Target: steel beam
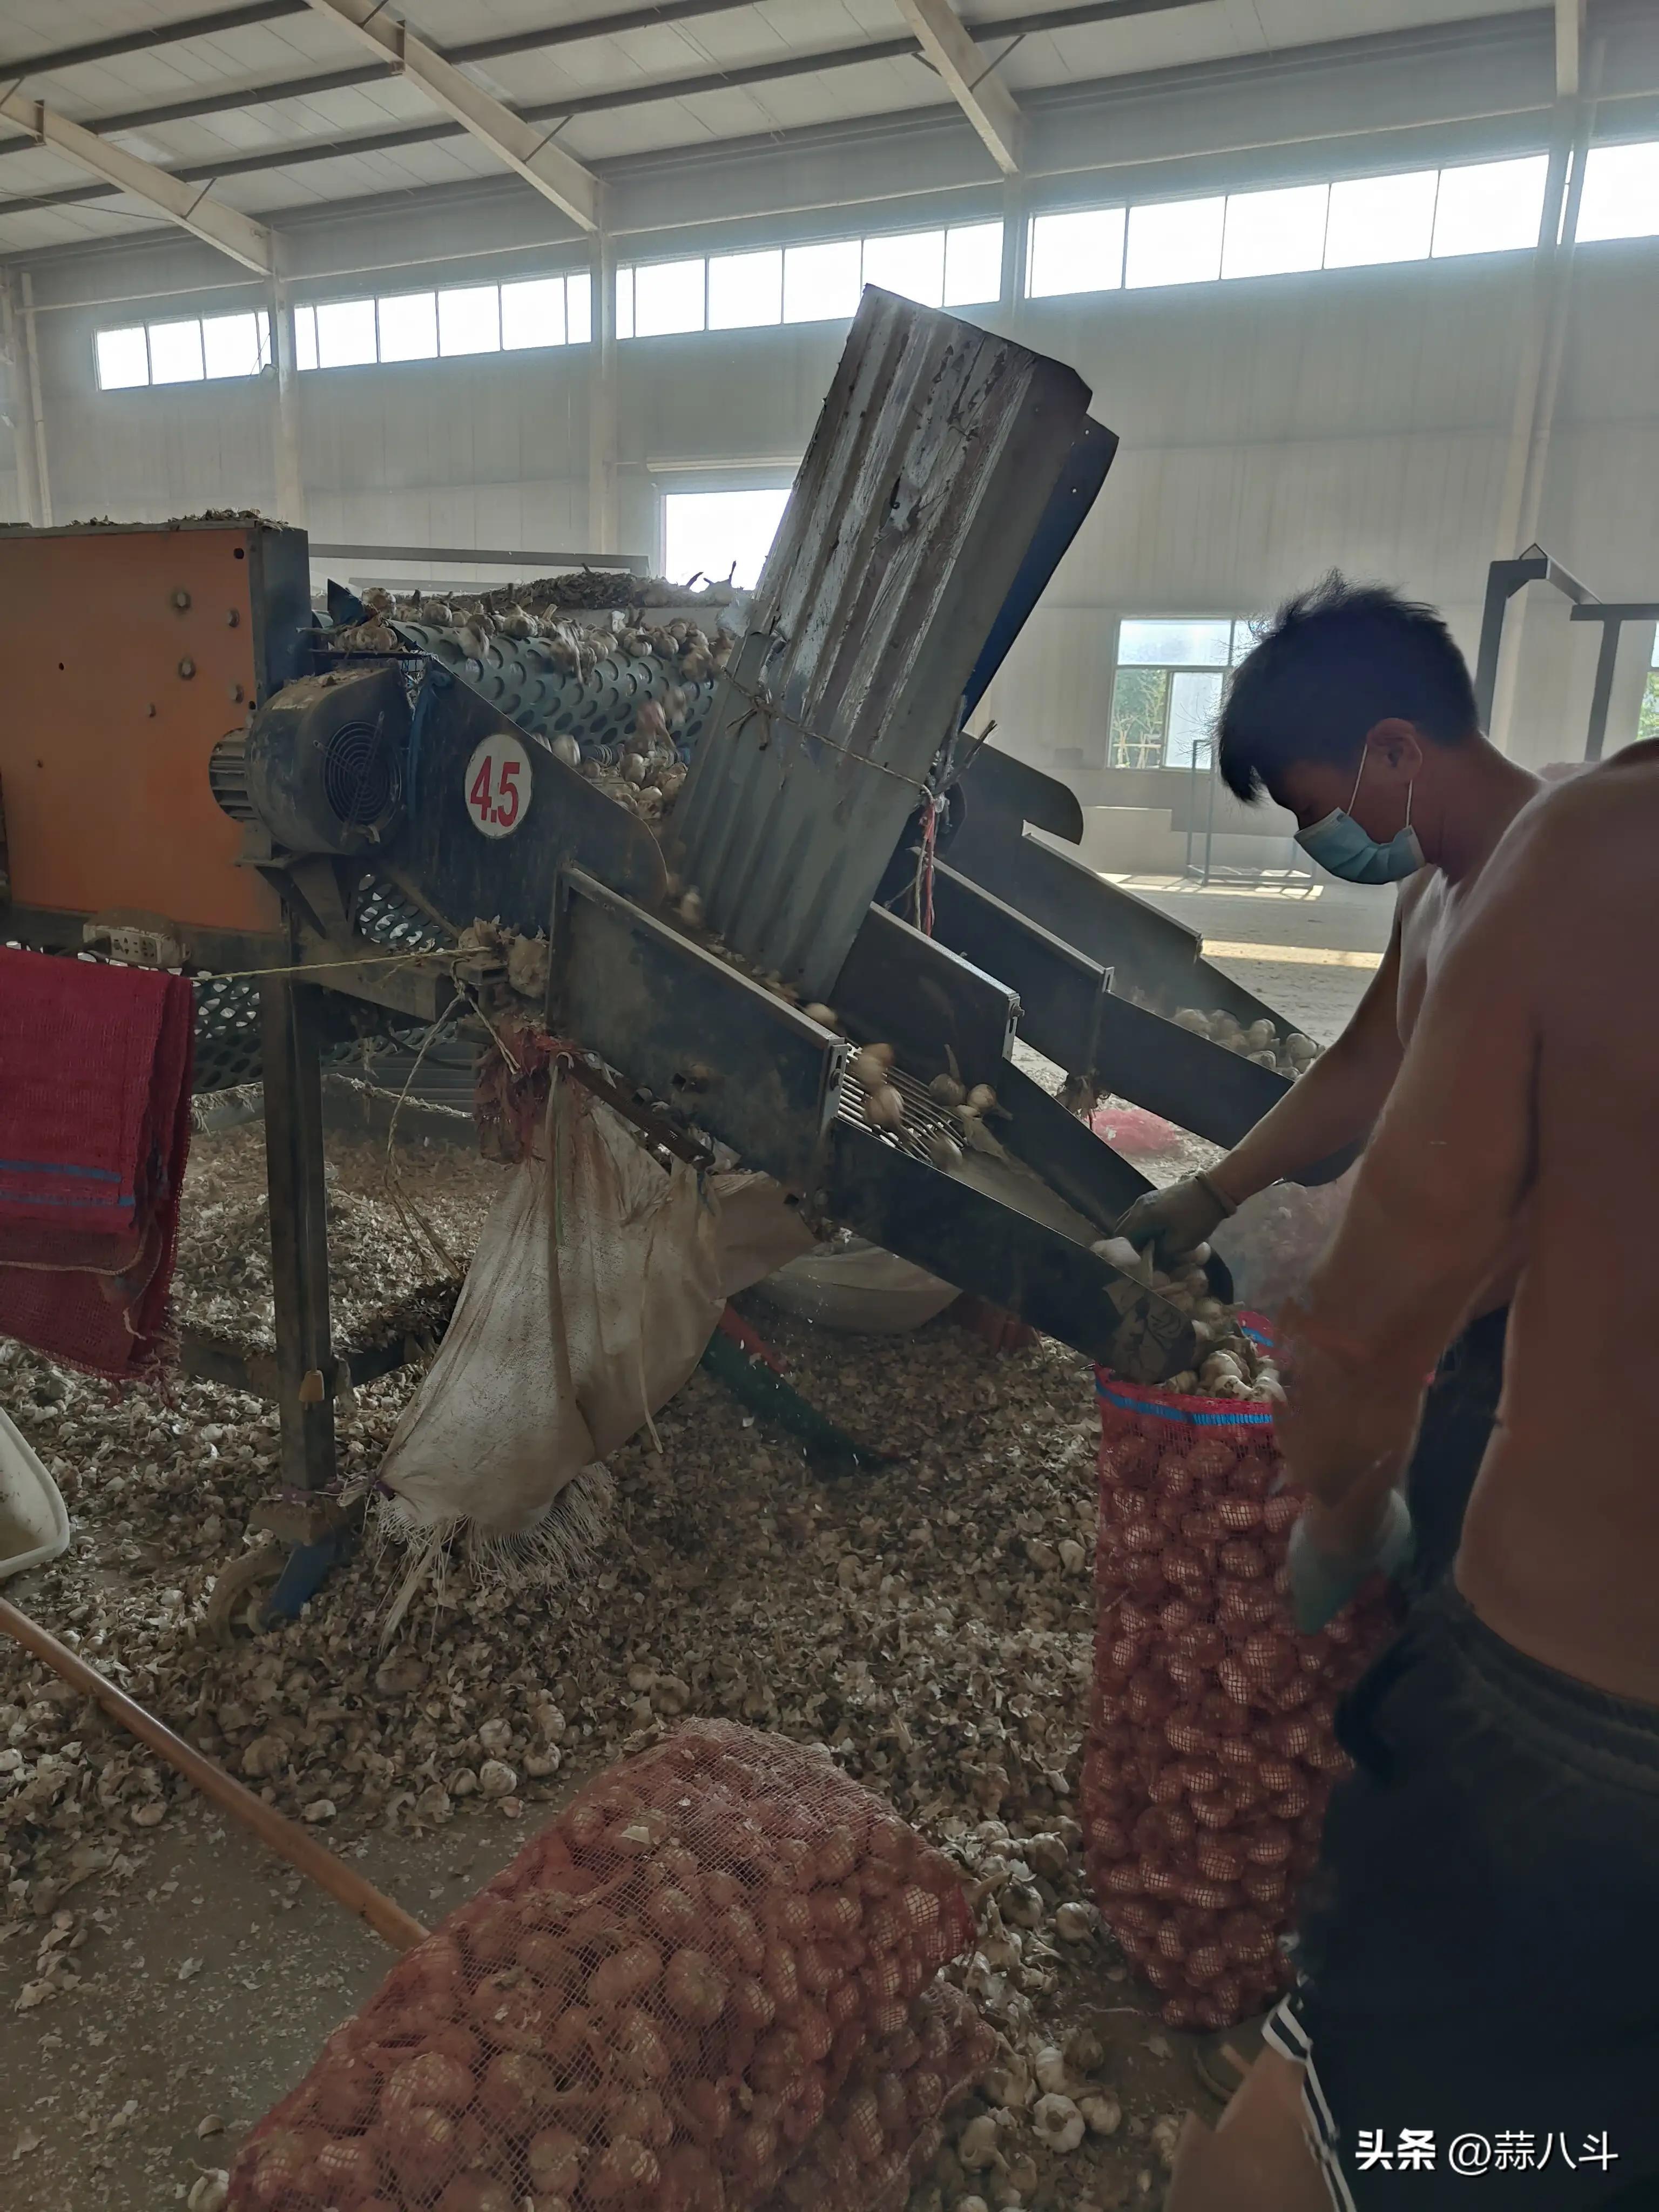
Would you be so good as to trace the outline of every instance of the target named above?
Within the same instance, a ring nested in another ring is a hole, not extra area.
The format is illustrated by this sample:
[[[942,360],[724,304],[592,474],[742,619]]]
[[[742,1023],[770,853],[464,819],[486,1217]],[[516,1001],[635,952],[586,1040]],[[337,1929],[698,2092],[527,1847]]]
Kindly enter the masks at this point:
[[[908,34],[664,80],[650,79],[522,110],[527,122],[560,122],[567,118],[921,54],[919,39]],[[383,57],[380,67],[352,68],[185,98],[89,121],[87,127],[98,133],[146,128],[179,119],[233,112],[376,80],[395,71],[395,64]],[[633,28],[734,9],[740,0],[665,0],[664,6],[477,40],[442,50],[441,58],[457,66],[546,49]],[[352,138],[305,142],[210,163],[181,167],[175,173],[186,180],[245,174],[443,140],[464,127],[457,122],[414,125]],[[988,19],[972,27],[976,40],[994,40],[1193,7],[1202,0],[1082,0],[1082,4],[1053,9],[1030,18]],[[104,57],[101,50],[89,46],[21,60],[11,65],[20,77]],[[0,215],[9,207],[46,208],[76,204],[101,196],[95,189],[71,188],[0,203]],[[191,19],[198,33],[237,25],[243,11],[229,10],[222,23],[212,16]],[[301,13],[313,0],[276,0],[270,14]],[[180,24],[144,42],[185,35],[189,26]],[[0,141],[0,154],[21,149],[23,140]]]
[[[384,0],[308,0],[314,12],[352,33],[372,52],[386,58],[469,133],[586,232],[598,228],[599,185],[592,173],[550,142],[551,134],[536,127],[469,78],[455,64],[385,11]]]
[[[1024,119],[1012,94],[994,74],[996,64],[983,53],[947,0],[897,0],[901,12],[914,31],[924,57],[935,69],[1004,174],[1013,175],[1020,170]]]
[[[258,222],[210,198],[205,184],[198,191],[173,174],[99,137],[94,132],[14,89],[0,96],[0,114],[21,125],[33,141],[60,154],[113,188],[143,201],[173,222],[248,268],[267,276],[276,273],[272,234]]]

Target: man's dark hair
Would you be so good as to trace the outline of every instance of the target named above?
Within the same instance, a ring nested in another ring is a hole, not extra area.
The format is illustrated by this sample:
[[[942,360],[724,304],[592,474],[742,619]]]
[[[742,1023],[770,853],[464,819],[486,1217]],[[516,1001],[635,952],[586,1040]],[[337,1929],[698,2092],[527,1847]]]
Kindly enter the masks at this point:
[[[1358,765],[1365,734],[1382,720],[1399,717],[1440,744],[1455,745],[1477,731],[1478,710],[1468,666],[1438,611],[1379,585],[1356,586],[1334,570],[1316,586],[1284,604],[1231,677],[1218,726],[1218,766],[1228,787],[1248,803],[1268,791],[1284,769],[1301,761]]]

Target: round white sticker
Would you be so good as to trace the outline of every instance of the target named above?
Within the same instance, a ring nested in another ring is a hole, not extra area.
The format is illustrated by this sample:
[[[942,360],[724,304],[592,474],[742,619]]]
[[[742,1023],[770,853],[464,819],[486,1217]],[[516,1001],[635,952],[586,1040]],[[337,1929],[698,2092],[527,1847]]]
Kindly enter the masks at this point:
[[[520,824],[529,806],[532,781],[531,761],[526,748],[515,738],[502,732],[486,738],[473,750],[465,767],[464,787],[468,814],[475,827],[486,836],[495,838],[507,836]]]

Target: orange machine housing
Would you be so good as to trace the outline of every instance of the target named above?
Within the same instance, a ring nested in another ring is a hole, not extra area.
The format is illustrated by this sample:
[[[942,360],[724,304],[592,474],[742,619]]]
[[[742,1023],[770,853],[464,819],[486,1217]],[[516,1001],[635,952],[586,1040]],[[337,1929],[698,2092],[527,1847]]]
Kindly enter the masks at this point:
[[[254,705],[309,665],[305,638],[310,622],[307,549],[304,532],[240,519],[143,526],[100,524],[0,531],[0,848],[24,933],[32,915],[66,925],[50,933],[71,942],[76,918],[115,915],[165,919],[200,960],[213,940],[278,933],[283,925],[277,896],[255,870],[238,865],[242,829],[222,811],[210,790],[208,760],[218,738],[243,725]]]

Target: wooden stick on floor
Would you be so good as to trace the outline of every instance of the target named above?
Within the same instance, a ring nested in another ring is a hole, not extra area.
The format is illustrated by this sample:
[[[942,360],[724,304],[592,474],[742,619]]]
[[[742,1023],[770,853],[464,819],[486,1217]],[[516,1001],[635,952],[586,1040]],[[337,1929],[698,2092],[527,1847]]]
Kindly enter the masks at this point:
[[[362,1918],[389,1944],[401,1952],[421,1942],[428,1931],[416,1920],[360,1876],[304,1828],[282,1814],[224,1771],[216,1763],[190,1746],[59,1640],[4,1599],[0,1599],[0,1628],[88,1697],[266,1845]]]

